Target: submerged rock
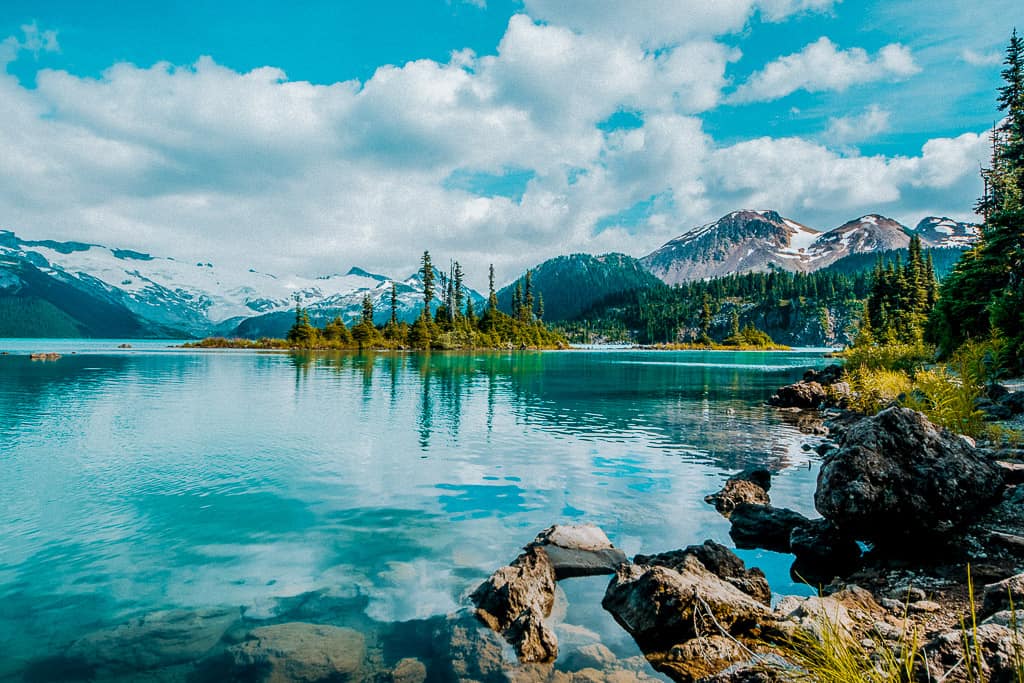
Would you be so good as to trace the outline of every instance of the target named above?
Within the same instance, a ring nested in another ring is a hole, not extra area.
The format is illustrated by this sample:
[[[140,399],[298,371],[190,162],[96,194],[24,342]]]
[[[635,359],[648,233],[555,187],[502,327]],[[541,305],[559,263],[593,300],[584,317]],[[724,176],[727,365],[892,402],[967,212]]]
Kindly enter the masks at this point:
[[[555,525],[541,532],[531,544],[543,548],[555,570],[556,579],[607,574],[612,574],[619,565],[627,561],[624,552],[614,546],[600,528],[592,524],[581,525]]]
[[[687,558],[692,557],[696,559],[709,571],[765,605],[771,605],[771,591],[764,573],[758,568],[747,569],[745,563],[728,548],[711,540],[707,540],[701,545],[691,545],[684,549],[649,556],[639,555],[634,558],[636,564],[667,567],[677,571],[685,570]]]
[[[439,681],[479,681],[483,683],[505,683],[508,679],[505,670],[506,664],[503,654],[503,644],[495,632],[482,626],[471,614],[459,613],[438,620],[432,634],[432,650]]]
[[[737,506],[730,516],[731,523],[730,536],[740,548],[761,548],[778,552],[790,552],[790,535],[796,527],[804,526],[810,521],[798,512],[785,508],[776,508],[771,506],[744,503]]]
[[[845,534],[853,538],[892,546],[913,541],[927,541],[954,531],[976,518],[999,496],[1002,484],[1002,474],[997,466],[981,458],[971,446],[949,431],[936,427],[921,414],[906,408],[891,407],[851,425],[842,435],[839,449],[823,461],[814,500],[818,511]]]
[[[229,648],[227,652],[236,670],[235,675],[252,672],[253,680],[269,683],[315,683],[327,680],[340,682],[358,680],[366,649],[363,635],[352,629],[301,622],[292,622],[257,628],[249,632],[246,640]]]
[[[76,659],[101,672],[135,672],[166,667],[198,660],[211,650],[234,623],[240,619],[241,611],[237,608],[211,608],[194,611],[176,610],[154,612],[117,626],[92,633],[74,642],[67,652],[68,657]]]

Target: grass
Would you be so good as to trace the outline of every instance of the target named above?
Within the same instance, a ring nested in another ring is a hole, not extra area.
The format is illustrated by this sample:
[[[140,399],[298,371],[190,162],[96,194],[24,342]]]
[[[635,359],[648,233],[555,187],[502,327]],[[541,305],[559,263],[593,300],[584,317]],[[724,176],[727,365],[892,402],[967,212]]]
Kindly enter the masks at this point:
[[[842,626],[837,618],[821,612],[811,629],[799,629],[781,646],[782,656],[796,665],[796,669],[785,669],[778,672],[782,680],[798,682],[837,683],[905,683],[909,681],[985,683],[994,675],[986,662],[978,631],[977,605],[971,571],[967,566],[968,612],[961,616],[959,629],[962,657],[947,671],[931,671],[922,651],[922,628],[905,617],[898,642],[887,642],[878,635],[862,640]],[[1024,683],[1024,637],[1019,630],[1013,600],[1010,594],[1010,628],[1013,633],[1012,643],[1011,680]]]
[[[922,345],[895,345],[854,347],[843,353],[849,373],[849,382],[853,395],[849,402],[852,409],[867,414],[873,414],[894,403],[922,412],[934,423],[958,433],[974,437],[984,437],[997,441],[1020,441],[1020,436],[1016,432],[985,421],[984,414],[975,408],[975,402],[985,396],[987,387],[998,377],[998,362],[1004,343],[999,337],[983,341],[968,341],[946,363],[928,364],[935,351]]]

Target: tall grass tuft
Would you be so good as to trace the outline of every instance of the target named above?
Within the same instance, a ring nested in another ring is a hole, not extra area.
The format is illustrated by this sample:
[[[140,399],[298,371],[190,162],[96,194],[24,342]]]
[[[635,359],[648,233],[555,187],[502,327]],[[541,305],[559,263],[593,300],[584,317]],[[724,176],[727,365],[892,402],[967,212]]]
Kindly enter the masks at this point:
[[[798,629],[783,647],[784,655],[799,668],[787,673],[787,680],[821,683],[901,683],[914,680],[920,661],[919,649],[920,630],[905,621],[899,641],[894,648],[880,637],[871,638],[869,646],[858,640],[835,619],[822,612],[813,630]]]

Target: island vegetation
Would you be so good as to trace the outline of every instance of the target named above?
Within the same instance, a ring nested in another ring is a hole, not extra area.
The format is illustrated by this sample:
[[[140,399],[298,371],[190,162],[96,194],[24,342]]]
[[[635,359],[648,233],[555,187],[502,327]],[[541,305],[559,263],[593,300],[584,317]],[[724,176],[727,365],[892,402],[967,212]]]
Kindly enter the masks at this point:
[[[478,312],[464,282],[464,271],[458,262],[453,261],[448,273],[437,270],[428,251],[424,251],[419,272],[423,285],[423,305],[419,315],[412,324],[399,320],[397,287],[392,281],[390,300],[390,316],[386,324],[379,326],[374,323],[374,303],[369,293],[363,297],[361,316],[350,327],[338,316],[319,328],[311,323],[309,312],[296,301],[295,320],[285,339],[238,339],[210,338],[184,345],[193,348],[292,349],[315,350],[377,349],[384,350],[551,349],[568,347],[568,342],[562,334],[549,328],[543,321],[544,309],[543,294],[534,292],[529,271],[516,284],[510,314],[499,310],[492,264],[489,274],[489,295],[482,311]]]

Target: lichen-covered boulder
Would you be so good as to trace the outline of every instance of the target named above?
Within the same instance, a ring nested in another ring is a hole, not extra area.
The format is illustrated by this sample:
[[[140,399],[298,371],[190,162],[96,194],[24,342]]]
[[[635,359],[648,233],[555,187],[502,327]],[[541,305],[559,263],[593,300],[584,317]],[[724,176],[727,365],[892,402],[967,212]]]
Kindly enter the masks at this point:
[[[815,501],[817,510],[846,536],[892,547],[912,541],[925,541],[954,532],[976,518],[989,507],[1001,491],[1003,476],[999,468],[976,453],[974,448],[956,435],[929,422],[924,415],[906,408],[892,407],[852,424],[842,435],[838,449],[825,459],[819,472]]]

